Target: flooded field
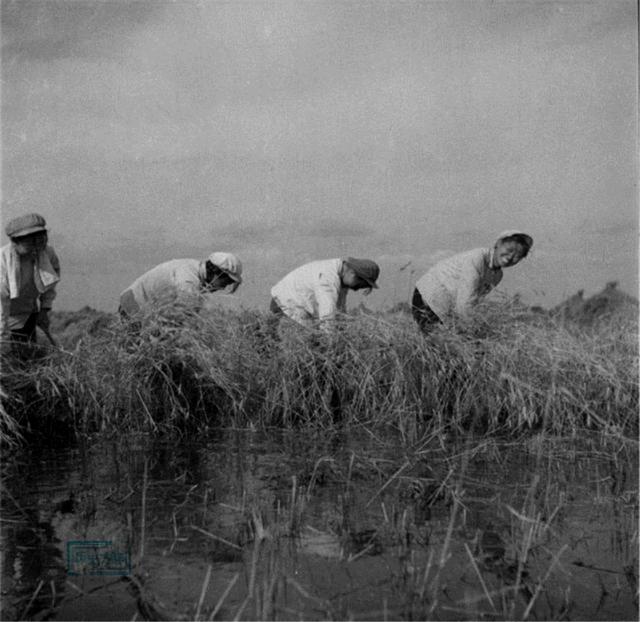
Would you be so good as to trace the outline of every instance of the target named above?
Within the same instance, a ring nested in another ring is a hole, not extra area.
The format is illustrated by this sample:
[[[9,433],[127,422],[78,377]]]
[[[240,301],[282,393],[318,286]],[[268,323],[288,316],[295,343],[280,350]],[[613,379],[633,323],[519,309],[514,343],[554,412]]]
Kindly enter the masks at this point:
[[[357,429],[349,436],[278,431],[271,434],[229,431],[167,443],[134,434],[114,441],[87,442],[69,450],[21,451],[3,461],[2,530],[2,619],[226,619],[491,619],[638,620],[638,443],[607,437],[560,439],[540,435],[507,444],[485,439],[426,438],[409,448],[389,433],[379,437]]]

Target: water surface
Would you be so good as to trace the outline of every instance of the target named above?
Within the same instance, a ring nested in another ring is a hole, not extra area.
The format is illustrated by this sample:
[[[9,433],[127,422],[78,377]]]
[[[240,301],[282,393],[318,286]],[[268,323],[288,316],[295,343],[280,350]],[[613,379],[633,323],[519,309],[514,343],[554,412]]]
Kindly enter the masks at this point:
[[[165,442],[133,437],[87,442],[73,449],[20,452],[3,460],[2,531],[2,619],[272,619],[626,619],[637,620],[638,480],[637,444],[612,440],[555,440],[537,436],[515,444],[482,439],[456,443],[433,438],[409,448],[390,434],[379,437],[365,430],[348,436],[326,434],[219,432],[214,437]],[[69,543],[109,542],[112,551],[129,556],[131,571],[95,577],[95,568],[74,566],[69,557]]]

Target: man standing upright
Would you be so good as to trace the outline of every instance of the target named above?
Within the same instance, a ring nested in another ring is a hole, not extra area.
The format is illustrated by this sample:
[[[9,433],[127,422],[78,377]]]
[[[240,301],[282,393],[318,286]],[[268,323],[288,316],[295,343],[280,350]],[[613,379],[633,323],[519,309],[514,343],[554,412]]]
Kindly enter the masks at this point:
[[[16,342],[36,342],[36,325],[48,331],[49,323],[49,312],[56,294],[56,286],[60,279],[60,264],[54,249],[49,245],[45,219],[40,214],[31,213],[8,221],[5,230],[11,242],[0,249],[0,294],[1,304],[0,319],[3,347],[10,340]]]

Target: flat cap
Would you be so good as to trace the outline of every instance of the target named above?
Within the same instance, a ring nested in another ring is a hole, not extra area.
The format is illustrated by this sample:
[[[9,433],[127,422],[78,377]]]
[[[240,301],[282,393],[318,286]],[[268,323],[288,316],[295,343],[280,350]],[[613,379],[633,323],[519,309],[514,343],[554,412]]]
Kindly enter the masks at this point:
[[[21,237],[42,231],[46,231],[46,222],[44,218],[38,214],[34,213],[30,213],[13,219],[8,222],[5,228],[6,234],[11,238]]]
[[[364,259],[348,257],[344,261],[353,269],[358,276],[366,281],[371,288],[379,289],[376,281],[380,272],[379,266],[373,261],[369,259]]]

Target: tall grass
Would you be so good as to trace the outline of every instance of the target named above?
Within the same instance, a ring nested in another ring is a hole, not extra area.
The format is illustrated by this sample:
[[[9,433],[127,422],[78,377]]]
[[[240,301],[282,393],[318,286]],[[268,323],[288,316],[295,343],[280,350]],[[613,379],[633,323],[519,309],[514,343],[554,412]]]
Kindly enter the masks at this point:
[[[51,349],[46,356],[20,363],[5,361],[2,380],[3,402],[1,434],[8,440],[22,427],[54,432],[64,424],[76,432],[187,432],[213,426],[272,427],[392,426],[410,441],[437,430],[454,432],[471,428],[485,433],[514,435],[538,428],[564,435],[586,427],[629,436],[638,434],[638,353],[636,324],[608,322],[587,331],[564,325],[544,315],[530,315],[509,307],[483,307],[474,318],[453,330],[438,328],[425,338],[406,314],[348,316],[337,328],[333,337],[300,328],[284,319],[278,328],[266,313],[243,311],[201,311],[187,302],[162,305],[135,325],[115,320],[100,333],[79,341],[73,350]]]

